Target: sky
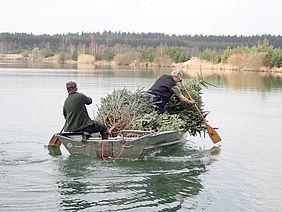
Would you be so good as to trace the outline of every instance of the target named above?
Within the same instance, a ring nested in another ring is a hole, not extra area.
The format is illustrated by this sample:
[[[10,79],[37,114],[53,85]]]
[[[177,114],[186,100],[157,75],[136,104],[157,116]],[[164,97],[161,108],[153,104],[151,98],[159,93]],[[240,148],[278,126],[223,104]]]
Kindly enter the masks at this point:
[[[139,33],[143,32],[162,33],[170,35],[194,35],[198,34],[209,35],[241,35],[245,36],[269,34],[272,35],[282,35],[282,0],[173,0],[1,0],[0,19],[0,32],[6,32],[13,33],[18,32],[22,33],[45,34],[59,34],[89,32],[105,32],[103,31]]]

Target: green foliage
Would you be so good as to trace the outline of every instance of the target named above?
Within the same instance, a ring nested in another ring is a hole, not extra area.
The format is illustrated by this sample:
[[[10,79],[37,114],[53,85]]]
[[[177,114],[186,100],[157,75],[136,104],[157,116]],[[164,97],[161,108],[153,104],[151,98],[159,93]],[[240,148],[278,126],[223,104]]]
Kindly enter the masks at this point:
[[[203,120],[201,116],[197,110],[193,105],[188,105],[179,101],[178,97],[174,96],[172,96],[172,97],[168,104],[167,105],[167,110],[169,114],[177,114],[181,120],[183,120],[185,124],[185,128],[190,134],[194,136],[201,133],[205,128]],[[203,79],[199,79],[201,80],[194,80],[189,83],[183,83],[185,87],[191,96],[196,102],[197,106],[200,110],[204,116],[206,115],[202,108],[203,104],[201,95],[202,85],[208,86],[207,85]],[[182,93],[186,96],[184,91],[183,88],[180,88]]]
[[[71,57],[73,59],[71,60],[77,61],[78,57],[78,51],[76,50],[74,50]]]
[[[228,58],[232,55],[237,54],[245,54],[249,52],[250,52],[250,48],[246,46],[238,46],[240,47],[231,48],[229,47],[222,52],[221,56],[221,60],[222,62],[226,62]]]
[[[153,130],[159,132],[172,130],[176,130],[178,131],[185,128],[185,121],[180,118],[177,114],[171,114],[171,115],[167,113],[161,114],[159,114],[155,111],[152,112],[138,117],[134,122],[133,128],[136,129],[149,130],[147,131]]]
[[[103,98],[101,98],[101,105],[98,112],[98,116],[96,116],[102,120],[101,118],[110,113],[110,111],[121,111],[125,108],[128,108],[128,111],[132,111],[129,113],[134,116],[138,114],[149,113],[153,111],[153,110],[150,105],[149,106],[147,100],[146,96],[146,92],[141,89],[137,89],[134,93],[130,91],[125,88],[117,90],[115,90],[110,94]]]
[[[44,58],[46,58],[51,57],[55,55],[55,51],[54,53],[51,49],[45,48],[47,49],[44,49],[41,51]]]
[[[151,48],[149,49],[143,49],[141,52],[141,60],[145,62],[153,62],[156,56],[156,50]]]
[[[32,61],[36,63],[44,61],[43,60],[43,58],[46,58],[51,57],[55,55],[55,52],[52,50],[48,48],[42,49],[38,48],[40,47],[36,47],[32,49]],[[66,53],[61,53],[64,54]]]
[[[210,62],[216,63],[220,62],[220,58],[221,59],[219,54],[217,54],[219,53],[215,51],[210,49],[207,49],[200,55],[200,59],[209,61]]]
[[[115,55],[114,60],[118,65],[128,65],[133,62],[138,60],[140,56],[139,56],[140,54],[139,53],[130,51],[131,52],[122,53],[118,53],[120,54]]]
[[[267,55],[264,61],[265,65],[271,67],[281,67],[281,59],[282,37],[269,35],[243,36],[230,36],[182,35],[177,36],[175,35],[170,36],[162,33],[131,33],[106,31],[102,33],[98,32],[94,33],[74,33],[50,35],[38,35],[22,33],[0,33],[0,49],[2,54],[11,53],[21,53],[26,52],[31,53],[33,62],[41,62],[43,58],[54,56],[55,53],[62,52],[66,55],[70,55],[73,60],[77,61],[78,52],[88,53],[95,56],[97,60],[104,59],[109,61],[116,57],[115,53],[119,52],[117,63],[122,65],[131,63],[138,60],[152,62],[158,64],[169,65],[173,62],[184,62],[190,59],[190,53],[198,56],[203,50],[202,59],[216,62],[216,57],[215,52],[221,52],[220,61],[225,62],[231,55],[238,54],[246,55],[250,54],[263,53]],[[127,52],[138,52],[141,54],[135,54],[134,58],[130,55],[123,55]],[[34,50],[35,46],[39,50]],[[203,51],[208,49],[210,51]]]
[[[273,45],[272,47],[270,43],[267,39],[262,40],[264,41],[259,42],[257,46],[254,46],[256,52],[267,52],[271,49],[273,49]]]
[[[265,53],[266,55],[263,60],[262,62],[265,66],[270,67],[281,67],[282,65],[282,56],[281,49],[275,48],[273,47],[267,39],[263,39],[265,40],[259,42],[258,44],[251,47],[246,46],[242,47],[237,47],[232,49],[228,48],[224,50],[221,56],[222,62],[226,62],[228,58],[232,55],[237,54],[244,54],[248,56],[245,58],[253,58],[249,56],[251,55],[255,55],[258,53]]]
[[[165,53],[165,48],[164,46],[160,46],[156,48],[156,52],[155,57],[153,61],[153,63],[160,65],[158,66],[164,65],[162,66],[167,66],[171,65],[174,61],[167,55]]]
[[[219,36],[193,35],[195,36],[187,35],[171,36],[161,33],[131,33],[106,31],[102,33],[98,32],[92,33],[73,33],[49,35],[38,35],[23,33],[0,33],[0,44],[2,53],[18,53],[23,51],[27,51],[30,53],[34,47],[38,47],[41,49],[50,49],[54,52],[59,52],[64,51],[66,53],[71,55],[75,48],[78,52],[89,53],[93,54],[93,44],[95,44],[96,54],[102,54],[103,51],[108,48],[112,48],[116,52],[120,53],[121,48],[134,49],[137,51],[150,48],[154,49],[160,46],[183,48],[196,55],[206,49],[211,49],[220,52],[229,47],[234,48],[238,46],[251,46],[256,45],[260,41],[266,39],[276,48],[282,48],[282,37],[280,36],[265,35],[259,36],[260,35],[252,36]]]
[[[282,67],[282,50],[280,49],[269,49],[268,52],[263,61],[264,65],[268,67]]]
[[[113,50],[111,49],[106,49],[104,52],[104,56],[103,57],[106,61],[110,61],[114,58],[115,54]]]
[[[133,93],[128,90],[124,88],[119,90],[114,90],[113,93],[109,94],[105,97],[101,99],[101,105],[98,109],[98,113],[96,119],[103,122],[107,125],[109,129],[109,133],[113,136],[117,136],[121,130],[126,129],[132,129],[134,120],[137,120],[140,116],[144,114],[151,113],[154,109],[152,105],[148,101],[145,92],[140,89],[137,90]]]
[[[188,61],[191,57],[190,53],[187,51],[181,48],[169,47],[165,49],[165,53],[176,63],[178,63]]]
[[[105,123],[109,129],[109,133],[113,136],[117,136],[121,130],[125,129],[146,130],[152,130],[157,132],[184,129],[194,136],[199,133],[203,132],[205,129],[204,123],[200,115],[194,106],[185,104],[179,101],[179,97],[173,96],[167,105],[167,113],[161,114],[157,113],[153,104],[148,101],[147,94],[141,88],[134,92],[131,92],[126,89],[119,90],[115,90],[112,94],[109,94],[101,100],[101,105],[98,109],[98,113],[96,119]],[[204,113],[202,109],[201,86],[203,84],[207,85],[201,79],[192,81],[188,84],[184,83],[186,87],[202,112]]]
[[[223,51],[221,55],[221,61],[225,63],[230,56],[232,55],[232,51],[230,47],[229,47]]]

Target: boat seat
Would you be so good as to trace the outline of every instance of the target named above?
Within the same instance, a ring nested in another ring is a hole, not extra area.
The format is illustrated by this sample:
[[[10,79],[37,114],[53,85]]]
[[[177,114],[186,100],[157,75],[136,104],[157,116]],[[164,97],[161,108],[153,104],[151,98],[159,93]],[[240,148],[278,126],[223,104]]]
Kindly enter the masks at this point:
[[[90,133],[82,131],[76,131],[74,132],[63,132],[58,134],[62,135],[66,135],[64,136],[73,135],[81,135],[85,134],[86,135],[90,135]]]
[[[91,136],[91,134],[87,132],[83,131],[77,131],[75,132],[68,132],[58,133],[61,135],[65,136],[80,135],[82,136],[82,142],[86,142]]]

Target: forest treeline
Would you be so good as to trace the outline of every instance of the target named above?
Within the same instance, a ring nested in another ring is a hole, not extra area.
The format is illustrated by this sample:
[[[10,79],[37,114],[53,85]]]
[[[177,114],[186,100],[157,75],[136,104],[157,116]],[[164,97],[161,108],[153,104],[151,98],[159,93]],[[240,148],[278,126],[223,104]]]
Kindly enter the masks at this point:
[[[0,53],[19,53],[24,50],[31,50],[35,47],[42,48],[46,48],[57,52],[71,50],[77,48],[82,48],[89,53],[98,47],[110,48],[118,46],[121,48],[122,46],[130,48],[155,48],[161,45],[172,47],[181,47],[185,48],[191,53],[196,54],[207,49],[217,50],[219,51],[229,47],[242,46],[252,46],[258,44],[259,41],[267,40],[276,48],[282,48],[282,36],[265,35],[247,36],[224,36],[202,35],[168,35],[161,33],[131,33],[106,31],[102,33],[97,32],[95,33],[74,33],[50,35],[45,34],[43,35],[38,35],[22,33],[0,33]]]
[[[238,52],[238,47],[241,53],[243,48],[247,49],[266,41],[268,46],[276,51],[270,54],[275,56],[278,54],[278,60],[280,61],[282,45],[282,36],[266,35],[244,36],[235,36],[194,35],[169,35],[161,33],[131,33],[106,31],[102,33],[98,32],[94,33],[74,33],[50,35],[46,34],[38,35],[23,33],[0,33],[0,54],[21,54],[28,55],[33,54],[33,60],[39,57],[47,58],[56,55],[60,55],[60,62],[69,59],[77,61],[79,55],[84,54],[93,55],[95,61],[100,60],[112,61],[114,58],[118,61],[127,61],[131,62],[132,58],[139,58],[141,61],[150,62],[156,61],[156,58],[163,58],[165,53],[174,62],[182,62],[188,60],[193,56],[198,56],[204,59],[219,62],[223,60],[217,54],[226,53],[227,49],[229,54],[233,48]]]

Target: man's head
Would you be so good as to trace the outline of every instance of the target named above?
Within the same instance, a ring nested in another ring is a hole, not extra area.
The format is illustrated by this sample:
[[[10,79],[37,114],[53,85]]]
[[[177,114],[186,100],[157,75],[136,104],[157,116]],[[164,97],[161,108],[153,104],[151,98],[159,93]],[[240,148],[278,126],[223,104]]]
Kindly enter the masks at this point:
[[[76,92],[77,90],[77,84],[75,82],[71,81],[69,82],[68,83],[67,81],[66,86],[68,93],[72,92]]]
[[[173,70],[170,75],[171,75],[171,76],[175,82],[181,82],[182,80],[183,75],[181,71],[179,70]]]

